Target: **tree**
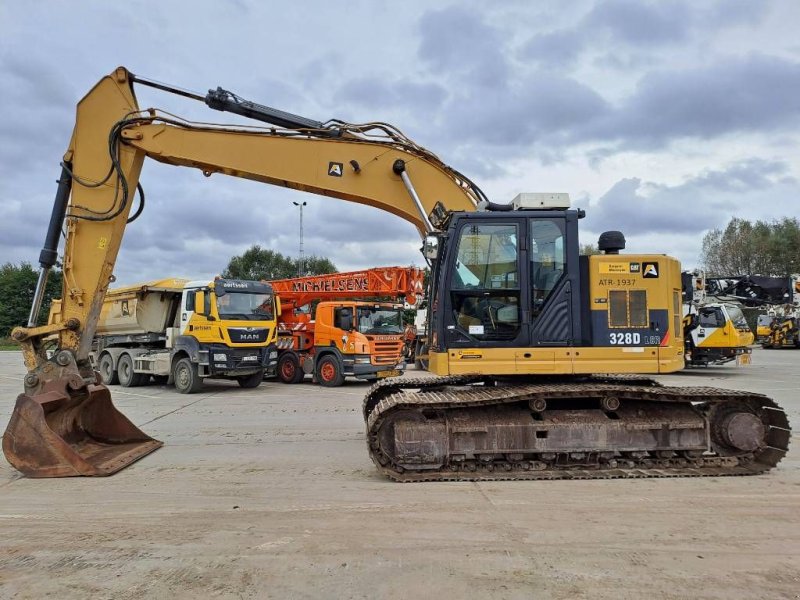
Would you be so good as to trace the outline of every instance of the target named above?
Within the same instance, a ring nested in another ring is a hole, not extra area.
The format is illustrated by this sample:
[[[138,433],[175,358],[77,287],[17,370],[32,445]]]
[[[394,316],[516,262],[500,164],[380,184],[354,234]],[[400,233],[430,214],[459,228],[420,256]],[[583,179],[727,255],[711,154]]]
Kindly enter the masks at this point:
[[[293,278],[298,276],[298,260],[287,257],[276,251],[263,248],[258,245],[254,245],[242,254],[232,257],[222,275],[227,278],[254,280],[267,280]],[[327,258],[315,256],[309,256],[304,259],[304,274],[322,274],[338,272],[336,266]]]
[[[800,272],[800,224],[796,218],[784,218],[779,221],[766,222],[760,221],[752,222],[737,218],[732,218],[725,228],[711,230],[703,238],[702,247],[703,265],[708,275],[717,277],[753,274],[759,274],[767,276],[784,276]]]
[[[304,258],[303,265],[304,274],[313,274],[311,275],[334,273],[338,272],[336,266],[327,258],[313,255]],[[295,269],[295,273],[297,270],[297,260],[294,261]]]
[[[600,251],[596,245],[592,243],[587,244],[580,244],[579,249],[579,254],[583,256],[584,255],[599,255]]]
[[[0,322],[0,336],[8,336],[14,327],[26,325],[33,301],[34,292],[38,278],[38,273],[28,262],[22,262],[19,266],[9,263],[0,266]],[[62,288],[62,276],[60,270],[54,269],[50,272],[37,325],[46,324],[52,299],[60,297]]]

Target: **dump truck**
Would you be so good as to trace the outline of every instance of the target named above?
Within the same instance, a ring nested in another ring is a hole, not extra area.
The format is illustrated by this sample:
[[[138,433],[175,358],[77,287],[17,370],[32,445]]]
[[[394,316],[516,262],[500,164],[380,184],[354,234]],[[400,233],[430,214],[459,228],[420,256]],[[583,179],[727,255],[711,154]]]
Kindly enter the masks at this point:
[[[277,366],[276,333],[276,301],[271,287],[263,282],[225,279],[217,279],[213,282],[171,278],[109,290],[103,302],[89,357],[104,384],[132,387],[150,383],[173,384],[180,393],[198,392],[205,378],[234,379],[244,388],[257,387],[265,376],[274,375]],[[61,301],[56,299],[51,310],[51,323],[56,322],[61,310]]]

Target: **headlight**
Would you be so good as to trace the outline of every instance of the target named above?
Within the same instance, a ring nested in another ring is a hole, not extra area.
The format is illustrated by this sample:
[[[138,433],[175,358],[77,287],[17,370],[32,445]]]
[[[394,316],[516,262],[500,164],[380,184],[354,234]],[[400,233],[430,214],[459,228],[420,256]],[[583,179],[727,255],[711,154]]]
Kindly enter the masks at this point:
[[[370,364],[370,358],[368,357],[356,357],[355,360],[355,364]]]
[[[215,353],[213,356],[213,360],[216,361],[227,361],[227,357],[226,354],[222,353]]]
[[[271,351],[269,354],[269,358],[272,359],[277,358],[278,354],[278,352],[276,351]]]

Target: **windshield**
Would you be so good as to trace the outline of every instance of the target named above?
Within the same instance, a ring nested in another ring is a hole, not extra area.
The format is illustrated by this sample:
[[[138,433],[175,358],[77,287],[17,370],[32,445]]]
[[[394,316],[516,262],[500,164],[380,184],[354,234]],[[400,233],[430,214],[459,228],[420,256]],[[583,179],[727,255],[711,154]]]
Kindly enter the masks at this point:
[[[220,319],[261,320],[273,320],[274,308],[273,294],[240,292],[232,292],[228,291],[225,295],[217,297],[217,307]]]
[[[385,309],[370,307],[359,307],[357,313],[358,317],[357,326],[359,332],[365,334],[398,334],[403,332],[402,314],[400,310],[396,309]]]
[[[736,328],[740,330],[750,330],[746,319],[743,313],[740,308],[736,306],[726,305],[726,309],[731,320]]]

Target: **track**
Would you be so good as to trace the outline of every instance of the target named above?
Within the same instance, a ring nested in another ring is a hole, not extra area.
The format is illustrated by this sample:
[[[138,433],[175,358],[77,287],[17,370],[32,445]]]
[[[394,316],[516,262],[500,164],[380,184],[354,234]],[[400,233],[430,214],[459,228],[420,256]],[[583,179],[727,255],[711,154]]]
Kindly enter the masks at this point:
[[[385,380],[370,387],[363,406],[370,455],[380,472],[400,482],[588,479],[725,476],[762,474],[776,466],[788,450],[790,427],[784,411],[768,397],[757,393],[702,387],[665,387],[650,379],[634,376],[570,378],[541,378],[533,382],[495,381],[484,377],[454,376],[447,377]],[[595,432],[605,426],[588,418],[601,413],[600,406],[588,411],[579,407],[618,399],[619,411],[605,411],[618,420],[616,435],[651,429],[640,438],[652,444],[609,452],[609,447],[590,449],[586,445],[543,452],[534,445],[510,448],[507,435],[491,440],[487,446],[496,449],[453,454],[450,450],[457,445],[456,434],[479,436],[495,431],[485,423],[492,418],[508,430],[530,427],[532,410],[538,413],[542,430],[555,423],[551,431],[568,428]],[[404,462],[395,456],[394,447],[407,441],[407,432],[395,433],[398,422],[415,437],[410,444],[421,451]],[[689,451],[673,440],[695,439]],[[676,448],[653,450],[652,437],[659,438],[659,448]],[[738,442],[745,449],[734,447],[731,439]],[[547,405],[539,412],[532,408]]]

